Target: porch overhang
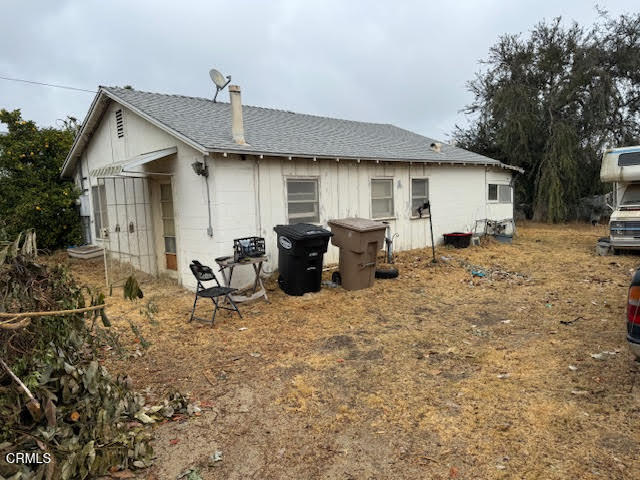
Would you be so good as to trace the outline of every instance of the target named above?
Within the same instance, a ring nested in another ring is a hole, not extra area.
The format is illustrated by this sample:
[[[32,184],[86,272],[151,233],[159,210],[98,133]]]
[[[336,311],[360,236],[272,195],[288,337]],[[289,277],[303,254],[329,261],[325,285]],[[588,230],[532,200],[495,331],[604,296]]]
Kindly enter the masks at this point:
[[[170,175],[169,173],[157,172],[148,172],[135,169],[153,161],[161,159],[177,153],[177,146],[141,154],[123,161],[111,164],[91,170],[90,176],[98,178],[121,176],[138,176],[161,175]]]

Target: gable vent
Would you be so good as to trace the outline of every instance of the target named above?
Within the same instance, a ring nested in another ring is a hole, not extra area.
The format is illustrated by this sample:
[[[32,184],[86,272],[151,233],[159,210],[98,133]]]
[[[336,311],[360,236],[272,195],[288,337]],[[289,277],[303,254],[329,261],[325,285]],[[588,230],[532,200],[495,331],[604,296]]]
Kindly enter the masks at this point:
[[[118,109],[115,113],[116,123],[117,137],[120,138],[124,137],[124,124],[123,113],[122,109]]]

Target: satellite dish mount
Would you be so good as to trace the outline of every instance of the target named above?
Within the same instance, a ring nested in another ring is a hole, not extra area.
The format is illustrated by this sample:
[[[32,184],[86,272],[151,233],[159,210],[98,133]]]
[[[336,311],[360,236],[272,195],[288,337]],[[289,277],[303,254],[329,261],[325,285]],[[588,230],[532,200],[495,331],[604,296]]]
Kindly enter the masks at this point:
[[[218,93],[222,90],[229,84],[231,80],[231,76],[229,75],[225,77],[219,71],[215,69],[211,69],[209,72],[210,77],[216,87],[216,92],[213,101],[216,102],[217,97]]]

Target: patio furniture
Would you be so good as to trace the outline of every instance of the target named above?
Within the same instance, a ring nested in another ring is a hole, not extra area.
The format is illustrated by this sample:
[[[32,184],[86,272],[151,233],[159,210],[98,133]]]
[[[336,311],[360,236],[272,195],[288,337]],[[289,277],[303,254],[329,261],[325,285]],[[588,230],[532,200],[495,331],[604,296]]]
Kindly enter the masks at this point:
[[[246,257],[238,261],[234,261],[234,256],[229,256],[225,257],[220,257],[215,260],[219,267],[224,281],[225,286],[230,288],[232,278],[234,270],[237,266],[248,265],[252,265],[255,276],[251,293],[247,295],[230,295],[229,298],[236,302],[244,302],[254,300],[263,296],[268,303],[269,300],[260,275],[262,271],[263,262],[267,261],[267,256],[253,257]],[[236,291],[235,287],[233,290]]]
[[[198,260],[193,260],[189,267],[197,281],[197,288],[191,315],[189,322],[195,319],[203,321],[208,321],[194,316],[198,298],[210,298],[215,306],[211,322],[212,327],[218,310],[223,309],[237,312],[241,319],[242,316],[237,306],[231,298],[230,294],[237,290],[227,286],[221,286],[214,273],[210,267],[203,265]],[[205,288],[202,282],[215,281],[216,286]],[[223,306],[227,300],[232,307]]]

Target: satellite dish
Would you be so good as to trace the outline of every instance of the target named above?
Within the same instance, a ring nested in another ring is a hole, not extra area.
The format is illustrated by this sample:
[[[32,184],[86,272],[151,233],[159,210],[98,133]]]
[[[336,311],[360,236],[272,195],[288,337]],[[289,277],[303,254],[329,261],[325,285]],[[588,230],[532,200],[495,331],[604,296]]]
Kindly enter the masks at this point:
[[[219,71],[215,69],[211,69],[209,72],[210,77],[216,87],[216,92],[213,100],[215,103],[218,93],[228,85],[231,80],[231,76],[229,75],[225,77]]]

